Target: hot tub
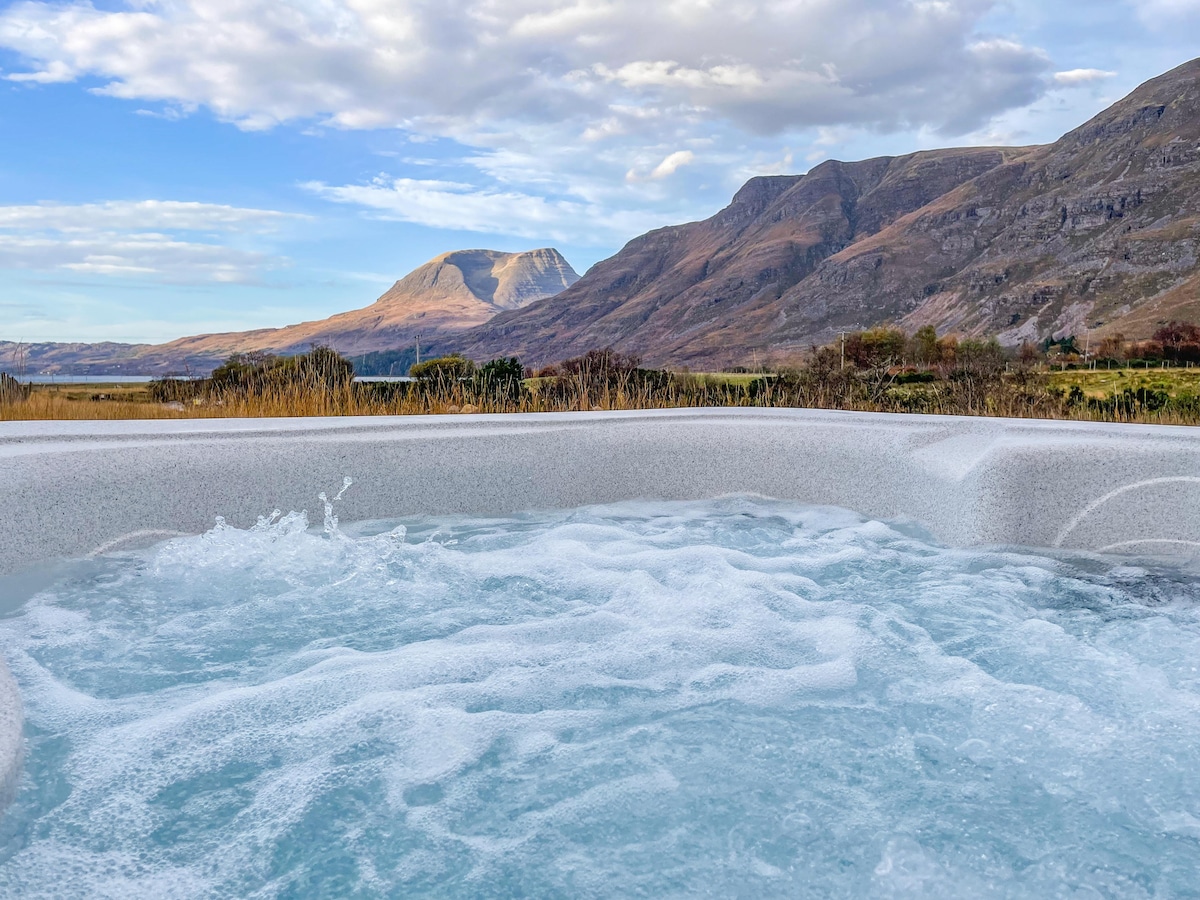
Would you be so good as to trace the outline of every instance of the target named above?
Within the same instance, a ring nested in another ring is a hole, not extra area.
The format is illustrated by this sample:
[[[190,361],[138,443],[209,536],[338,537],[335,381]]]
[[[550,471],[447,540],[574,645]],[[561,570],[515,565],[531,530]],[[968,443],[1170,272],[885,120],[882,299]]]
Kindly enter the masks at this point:
[[[1103,858],[1068,861],[1117,880],[1059,882],[1049,859],[1022,884],[1143,889],[1147,859],[1186,860],[1200,829],[1192,782],[1163,780],[1126,811],[1138,788],[1128,766],[1089,769],[1075,750],[1084,736],[1130,757],[1147,749],[1135,712],[1142,696],[1177,764],[1187,755],[1189,613],[1152,611],[1176,587],[1191,602],[1200,529],[1200,435],[1191,429],[775,410],[688,410],[663,412],[375,419],[0,424],[0,449],[13,522],[0,549],[0,586],[10,607],[73,569],[58,561],[99,555],[84,599],[42,605],[6,625],[43,732],[57,717],[80,723],[81,751],[63,756],[40,745],[29,778],[49,778],[60,763],[74,773],[75,811],[62,799],[63,833],[87,829],[91,803],[125,823],[162,815],[147,841],[245,843],[246,835],[189,835],[189,817],[208,815],[255,783],[257,803],[327,776],[287,763],[294,744],[361,728],[361,738],[305,753],[372,776],[338,792],[339,804],[378,790],[411,834],[405,863],[432,877],[444,857],[461,894],[479,889],[477,850],[513,892],[694,889],[751,879],[761,894],[795,892],[797,846],[844,862],[858,880],[841,883],[826,869],[807,873],[813,889],[935,893],[950,884],[987,892],[988,879],[1038,856],[1037,842],[955,870],[955,828],[1005,831],[1029,795],[1054,807],[1033,831],[1093,836],[1124,814],[1131,817],[1129,846],[1104,833]],[[206,775],[165,775],[153,761],[189,736],[214,759],[232,742],[249,743]],[[0,755],[9,792],[19,772],[22,724],[8,673],[0,686]],[[637,848],[643,844],[737,864],[655,882]],[[340,839],[302,816],[271,853],[290,857]],[[131,820],[116,785],[166,779]],[[620,874],[585,865],[614,831],[628,831],[619,844]],[[129,890],[183,890],[196,859]],[[973,801],[993,816],[978,823],[922,822],[931,805],[969,816]],[[224,569],[249,572],[262,596],[228,599]],[[695,816],[724,830],[696,843],[670,843]],[[374,872],[380,891],[419,888],[420,877]],[[324,537],[272,509],[326,515]],[[142,558],[128,550],[211,529],[218,515],[225,522],[204,538],[169,542]],[[143,871],[93,848],[95,871]],[[730,770],[730,793],[704,787],[711,766]],[[563,785],[602,757],[608,769],[587,784]],[[547,868],[529,852],[566,834]],[[143,631],[161,620],[186,653]],[[862,821],[837,823],[839,805],[872,810]],[[260,881],[220,882],[221,890],[269,890]],[[261,656],[266,676],[234,676]],[[339,878],[340,857],[325,861],[320,878]],[[397,685],[396,671],[425,673],[420,683]],[[403,637],[378,633],[393,611]],[[1056,653],[1080,663],[1068,672],[1056,668]],[[115,708],[129,718],[94,729]],[[697,798],[725,812],[687,811]],[[221,701],[195,694],[210,679]],[[955,604],[972,605],[972,621],[956,617]],[[494,818],[526,823],[510,835]],[[961,839],[985,857],[995,846]],[[1090,810],[1071,818],[1072,796]],[[472,722],[493,722],[486,741]],[[186,695],[186,716],[168,701]],[[1163,671],[1137,666],[1162,657]]]

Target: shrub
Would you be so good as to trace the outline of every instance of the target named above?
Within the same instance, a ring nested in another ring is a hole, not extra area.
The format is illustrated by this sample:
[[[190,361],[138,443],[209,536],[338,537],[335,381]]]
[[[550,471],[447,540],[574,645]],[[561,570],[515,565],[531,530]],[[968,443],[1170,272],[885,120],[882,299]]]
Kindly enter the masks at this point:
[[[601,350],[592,350],[583,355],[563,361],[559,366],[560,380],[571,380],[589,390],[615,389],[626,390],[654,390],[665,388],[670,381],[670,375],[663,370],[641,368],[639,357],[622,354],[609,347]]]
[[[510,400],[514,401],[520,398],[524,390],[524,368],[517,357],[507,357],[495,359],[481,366],[474,376],[474,388],[481,397],[498,401]]]
[[[640,365],[640,359],[635,356],[622,354],[609,347],[598,350],[592,350],[580,356],[568,359],[560,363],[559,370],[562,375],[577,377],[586,382],[615,383],[638,369]]]
[[[268,371],[275,386],[282,388],[300,388],[319,391],[330,391],[343,388],[354,379],[354,370],[351,363],[331,348],[317,345],[305,354],[278,358]]]
[[[413,365],[409,371],[410,376],[428,384],[445,386],[462,381],[471,377],[475,370],[475,363],[459,354],[450,354]]]
[[[148,384],[147,391],[151,399],[155,402],[163,403],[178,402],[190,402],[201,395],[207,387],[207,381],[198,379],[181,379],[167,375],[153,380]]]
[[[929,370],[905,370],[896,375],[895,379],[895,383],[899,385],[918,384],[931,383],[938,380],[936,372]]]
[[[212,372],[207,385],[209,391],[218,395],[257,396],[272,393],[301,391],[315,393],[326,393],[345,388],[351,383],[354,375],[353,366],[335,351],[324,346],[314,346],[307,354],[282,357],[264,353],[235,354]]]
[[[1200,419],[1200,395],[1190,391],[1182,391],[1169,402],[1169,409],[1183,417],[1191,419]]]
[[[220,366],[213,370],[209,379],[209,389],[215,393],[221,394],[262,395],[266,385],[266,371],[277,359],[274,355],[258,352],[233,354]]]
[[[850,334],[845,339],[845,354],[847,362],[861,368],[871,368],[899,363],[904,359],[908,341],[903,331],[884,327],[880,327]]]

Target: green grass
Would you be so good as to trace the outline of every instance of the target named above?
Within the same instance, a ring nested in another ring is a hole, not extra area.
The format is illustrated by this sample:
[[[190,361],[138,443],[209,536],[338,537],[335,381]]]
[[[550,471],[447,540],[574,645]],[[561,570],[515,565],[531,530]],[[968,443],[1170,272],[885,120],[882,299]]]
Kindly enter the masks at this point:
[[[1173,398],[1184,392],[1200,393],[1200,368],[1189,369],[1171,368],[1165,369],[1124,368],[1120,369],[1072,370],[1048,373],[1047,384],[1052,388],[1068,391],[1077,385],[1086,396],[1099,399],[1112,396],[1129,388],[1135,391],[1141,388],[1166,391]]]
[[[752,373],[691,373],[687,375],[681,375],[677,377],[689,377],[697,379],[707,384],[745,387],[757,379],[776,377],[772,374]]]

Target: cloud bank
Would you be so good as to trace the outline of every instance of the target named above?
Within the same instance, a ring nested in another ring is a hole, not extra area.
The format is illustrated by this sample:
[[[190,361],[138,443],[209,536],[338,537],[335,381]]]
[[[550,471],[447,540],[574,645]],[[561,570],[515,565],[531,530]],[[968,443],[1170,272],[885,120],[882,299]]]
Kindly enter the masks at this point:
[[[976,33],[993,0],[674,0],[648,4],[640,0],[451,0],[441,3],[346,0],[293,4],[267,0],[138,0],[102,10],[89,3],[17,2],[0,17],[0,44],[23,55],[31,68],[6,76],[17,81],[64,82],[87,76],[104,80],[99,90],[113,96],[206,107],[247,129],[314,117],[341,128],[415,127],[441,133],[478,130],[502,120],[585,121],[648,102],[681,110],[701,109],[755,132],[850,123],[886,128],[925,127],[958,134],[1040,94],[1049,61],[1038,49]]]
[[[232,245],[239,235],[269,231],[295,216],[275,211],[190,202],[150,200],[69,205],[49,203],[26,205],[0,206],[0,268],[66,272],[89,275],[146,278],[168,283],[247,283],[255,281],[267,270],[284,266],[287,260],[259,251]]]
[[[80,81],[97,93],[163,107],[138,112],[179,117],[203,108],[244,130],[266,130],[283,124],[348,130],[397,129],[414,140],[448,139],[464,150],[458,169],[414,181],[411,170],[386,172],[358,184],[311,186],[321,196],[412,221],[474,231],[567,238],[586,245],[604,243],[639,210],[652,210],[653,225],[712,211],[696,205],[697,187],[715,184],[727,195],[731,173],[744,171],[747,159],[821,155],[813,134],[910,132],[947,140],[978,132],[998,117],[1033,103],[1049,90],[1082,86],[1108,75],[1098,68],[1057,72],[1044,50],[988,29],[1002,0],[483,0],[318,0],[113,0],[105,4],[22,0],[0,11],[0,44],[23,60],[2,77],[29,85]],[[1158,7],[1186,7],[1194,0],[1152,0]]]

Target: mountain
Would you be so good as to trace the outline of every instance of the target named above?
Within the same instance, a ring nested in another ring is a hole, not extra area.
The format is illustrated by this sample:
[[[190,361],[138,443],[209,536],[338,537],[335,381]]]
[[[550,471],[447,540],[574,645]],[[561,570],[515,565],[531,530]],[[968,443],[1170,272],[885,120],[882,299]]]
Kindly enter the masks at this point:
[[[442,254],[402,278],[370,306],[321,320],[278,328],[187,337],[161,345],[34,344],[27,348],[29,369],[39,371],[52,367],[156,372],[182,368],[185,363],[197,371],[210,369],[233,353],[257,351],[280,353],[305,352],[312,344],[324,344],[350,355],[407,346],[420,336],[423,342],[483,323],[500,312],[519,308],[569,287],[580,278],[556,249],[547,248],[519,253],[505,253],[489,250],[463,250]],[[5,361],[13,346],[0,344],[0,361]]]
[[[561,292],[580,278],[556,249],[549,248],[517,253],[505,253],[488,250],[464,250],[442,254],[402,278],[370,306],[332,316],[328,319],[273,329],[189,337],[153,348],[147,355],[225,359],[232,353],[259,350],[280,353],[302,352],[314,344],[324,344],[350,355],[400,347],[413,342],[419,336],[426,340],[484,323],[500,312],[519,309],[534,301]]]
[[[839,332],[892,321],[910,329],[926,324],[964,335],[996,334],[1007,344],[1067,334],[1124,332],[1128,337],[1145,336],[1164,320],[1200,318],[1200,60],[1194,60],[1140,87],[1129,96],[1051,145],[1022,148],[976,148],[934,151],[848,163],[829,160],[802,176],[752,178],[723,210],[708,220],[660,229],[637,238],[560,294],[490,320],[446,344],[479,359],[518,352],[529,364],[542,364],[605,345],[640,355],[650,364],[709,366],[783,357],[831,339]]]

